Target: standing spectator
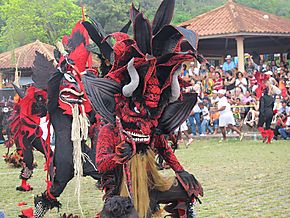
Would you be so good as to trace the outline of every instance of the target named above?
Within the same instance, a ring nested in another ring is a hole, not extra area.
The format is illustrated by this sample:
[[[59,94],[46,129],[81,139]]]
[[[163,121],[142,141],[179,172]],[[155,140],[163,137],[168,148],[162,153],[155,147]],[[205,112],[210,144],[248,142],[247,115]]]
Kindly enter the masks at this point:
[[[246,91],[246,92],[243,98],[242,99],[242,104],[247,106],[250,105],[251,101],[252,103],[252,97],[250,91]],[[245,107],[245,114],[246,114],[248,113],[250,109],[249,107]]]
[[[202,134],[199,136],[206,136],[207,130],[212,134],[213,134],[213,130],[210,125],[210,117],[208,108],[205,106],[203,102],[200,102],[199,105],[199,107],[201,111],[202,116],[201,129]]]
[[[217,107],[218,106],[214,107],[211,107],[210,110],[210,125],[213,126],[214,130],[214,133],[215,135],[218,134],[219,121],[219,117],[220,115],[218,111],[217,112]],[[217,105],[217,102],[216,104]]]
[[[2,123],[3,119],[3,114],[1,106],[0,108],[0,144],[3,144],[5,140],[3,134],[3,127]]]
[[[241,88],[244,94],[245,94],[247,89],[248,83],[246,79],[241,72],[238,72],[237,74],[237,78],[235,84],[235,86]]]
[[[215,78],[213,80],[213,90],[217,90],[216,91],[223,89],[223,80],[221,76],[220,72],[216,72],[215,74]]]
[[[177,135],[180,131],[182,135],[183,134],[184,134],[188,140],[188,141],[185,145],[187,149],[188,147],[193,141],[193,139],[191,135],[189,134],[188,133],[188,127],[186,122],[187,121],[183,122],[181,126],[175,130],[175,132]]]
[[[246,58],[246,65],[245,69],[246,71],[249,75],[253,75],[253,74],[255,70],[259,70],[259,66],[254,62],[251,56],[248,56],[250,57]]]
[[[197,135],[196,130],[196,126],[197,124],[199,136],[201,133],[201,122],[200,117],[201,109],[199,108],[199,104],[196,104],[193,109],[191,115],[189,117],[189,121],[192,132],[193,135]]]
[[[289,113],[287,119],[286,123],[286,127],[282,128],[279,129],[279,132],[284,140],[287,140],[287,137],[290,137],[290,118]]]
[[[259,115],[258,130],[260,131],[263,138],[263,142],[264,142],[271,143],[271,141],[274,136],[274,134],[270,127],[273,117],[274,114],[273,111],[275,100],[269,93],[269,89],[270,90],[267,86],[264,91],[264,94],[260,99]],[[265,128],[263,128],[264,126],[265,123]]]
[[[234,76],[233,75],[232,71],[226,71],[226,77],[224,85],[225,83],[225,87],[226,91],[230,91],[232,95],[234,92],[236,80]]]
[[[229,71],[230,71],[236,67],[235,62],[234,64],[234,60],[233,62],[232,59],[231,55],[227,55],[225,59],[226,60],[223,65],[222,69],[224,72]]]
[[[241,99],[237,98],[235,102],[234,101],[233,114],[235,119],[236,125],[237,128],[241,131],[243,124],[243,118],[245,117],[246,111],[244,107],[243,106]]]
[[[221,140],[225,141],[226,139],[226,129],[227,127],[233,131],[236,131],[240,136],[240,140],[242,140],[244,135],[236,126],[235,128],[235,122],[233,114],[231,110],[231,107],[226,97],[225,98],[226,90],[219,90],[218,94],[220,99],[220,100],[218,103],[218,107],[217,111],[220,113],[219,122],[219,126],[221,130],[223,137],[223,139]]]

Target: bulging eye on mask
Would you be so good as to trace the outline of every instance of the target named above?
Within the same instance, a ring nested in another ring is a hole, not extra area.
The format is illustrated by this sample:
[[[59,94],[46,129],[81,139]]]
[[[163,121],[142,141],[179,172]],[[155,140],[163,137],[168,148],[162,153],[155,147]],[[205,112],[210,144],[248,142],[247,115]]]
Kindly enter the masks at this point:
[[[64,76],[67,81],[71,83],[76,83],[76,79],[71,75],[67,73],[64,73]]]

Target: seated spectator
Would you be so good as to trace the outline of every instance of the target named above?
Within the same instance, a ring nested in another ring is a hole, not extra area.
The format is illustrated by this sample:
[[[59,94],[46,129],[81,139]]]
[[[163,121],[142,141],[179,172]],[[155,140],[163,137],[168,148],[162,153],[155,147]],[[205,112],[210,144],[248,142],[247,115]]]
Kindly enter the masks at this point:
[[[242,99],[242,105],[245,105],[245,114],[247,114],[249,112],[250,108],[248,106],[252,100],[252,97],[250,92],[248,91],[247,90],[243,98]]]
[[[215,78],[213,80],[213,90],[217,90],[216,91],[223,89],[223,80],[221,76],[221,73],[220,72],[216,72],[215,74]]]
[[[206,97],[203,98],[203,103],[205,107],[209,108],[213,106],[213,104],[211,102],[210,98],[206,96]]]
[[[242,99],[242,103],[245,105],[249,105],[249,104],[252,100],[251,94],[250,91],[246,91],[246,92],[243,98]]]
[[[215,77],[215,68],[212,64],[209,68],[209,78],[212,79]]]
[[[245,116],[245,108],[243,106],[242,102],[240,98],[238,98],[231,104],[233,105],[233,109],[232,109],[236,124],[236,127],[240,130],[242,129],[243,123],[243,119]]]
[[[208,75],[208,71],[207,68],[205,64],[202,64],[200,68],[200,71],[198,80],[202,80],[206,75],[207,73]]]
[[[226,71],[226,78],[224,84],[225,84],[225,88],[226,90],[231,92],[233,94],[234,92],[236,79],[235,78],[233,75],[232,71]]]
[[[214,104],[218,102],[220,100],[218,96],[218,91],[217,90],[213,90],[212,95],[211,103]]]
[[[190,65],[188,72],[189,72],[189,76],[192,77],[199,76],[199,69],[195,67],[195,63],[193,62],[191,62]]]
[[[235,99],[240,98],[238,99],[243,99],[243,95],[242,90],[240,87],[237,87],[235,90],[235,97],[234,95]]]
[[[271,66],[269,66],[270,70],[273,72],[278,68],[275,60],[271,61]]]
[[[202,88],[204,93],[211,94],[212,92],[214,82],[213,81],[209,76],[208,73],[207,73],[202,80]]]
[[[269,76],[269,82],[272,84],[270,85],[278,86],[278,82],[273,76],[273,72],[272,71],[268,71],[264,74]]]
[[[180,76],[184,81],[189,82],[190,80],[189,74],[187,69],[187,65],[185,64],[183,64],[182,67],[180,74]]]
[[[290,111],[290,107],[288,105],[287,107],[287,103],[285,100],[280,103],[282,104],[280,110],[279,108],[279,113],[282,114],[289,114]]]
[[[257,80],[254,75],[248,75],[248,84],[249,82],[248,90],[250,90],[250,92],[255,92],[255,90],[256,90],[258,86],[257,85]]]
[[[282,128],[285,128],[286,126],[287,118],[287,114],[284,112],[276,114],[275,126],[274,133],[274,139],[277,140],[280,133],[279,134],[279,130]]]
[[[250,109],[246,115],[244,120],[244,124],[246,124],[250,126],[251,127],[257,126],[259,117],[259,101],[257,101],[257,100],[253,98],[251,102],[250,101],[250,105],[253,105]]]
[[[248,83],[246,79],[241,72],[238,72],[237,74],[236,83],[235,81],[235,86],[241,88],[243,93],[245,94],[247,90]]]
[[[288,137],[290,137],[290,115],[288,114],[287,120],[284,128],[280,128],[278,131],[281,135],[284,140],[287,140]]]

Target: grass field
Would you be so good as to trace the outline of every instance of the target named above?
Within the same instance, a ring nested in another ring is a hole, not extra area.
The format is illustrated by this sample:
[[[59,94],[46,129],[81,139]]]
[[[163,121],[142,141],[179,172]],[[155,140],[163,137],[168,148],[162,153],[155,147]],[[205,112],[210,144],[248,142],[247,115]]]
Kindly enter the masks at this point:
[[[186,169],[194,174],[200,181],[204,188],[205,196],[202,198],[203,204],[196,206],[197,217],[290,217],[290,141],[279,141],[269,145],[256,141],[246,141],[240,142],[233,140],[219,144],[212,140],[203,140],[201,141],[195,141],[187,150],[183,147],[176,151],[176,154]],[[19,169],[9,168],[1,159],[0,164],[0,209],[5,211],[6,217],[13,218],[18,217],[19,211],[33,205],[33,196],[42,192],[45,188],[44,180],[45,176],[44,172],[39,168],[35,171],[34,176],[30,181],[34,189],[31,193],[20,193],[15,191],[15,187],[21,182],[18,178],[19,173]],[[95,182],[89,178],[84,178],[82,182],[82,189],[81,202],[84,213],[84,217],[92,218],[102,206],[101,194],[95,187]],[[49,212],[46,217],[58,217],[58,214],[66,212],[73,212],[79,214],[77,203],[73,193],[74,187],[74,180],[72,180],[61,197],[60,200],[63,205],[59,213],[55,210]],[[36,153],[38,165],[42,166],[43,161],[40,155]],[[28,205],[21,207],[17,206],[18,203],[25,201]],[[5,150],[1,145],[0,153],[5,154]]]

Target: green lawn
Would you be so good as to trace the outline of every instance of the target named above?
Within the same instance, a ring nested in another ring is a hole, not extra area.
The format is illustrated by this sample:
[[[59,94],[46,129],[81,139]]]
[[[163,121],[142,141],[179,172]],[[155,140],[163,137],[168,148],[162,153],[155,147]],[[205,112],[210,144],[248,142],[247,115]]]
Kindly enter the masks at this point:
[[[176,152],[177,156],[187,170],[193,173],[200,181],[203,184],[205,195],[202,199],[203,204],[196,207],[197,217],[290,217],[290,141],[279,141],[269,145],[254,141],[250,141],[238,142],[233,139],[220,145],[213,140],[195,141],[187,150],[183,147]],[[30,181],[34,188],[33,192],[25,193],[20,193],[15,191],[15,187],[21,182],[18,178],[19,173],[19,169],[8,168],[4,161],[0,161],[0,174],[1,178],[0,183],[0,210],[4,210],[7,217],[16,218],[22,208],[26,208],[33,205],[33,195],[39,193],[45,189],[45,174],[40,168],[35,171],[34,176]],[[95,214],[102,206],[101,193],[95,187],[95,182],[89,178],[83,178],[81,201],[84,213],[84,217],[92,218]],[[60,213],[69,212],[79,213],[76,200],[73,193],[74,187],[74,179],[68,186],[60,199],[63,205]],[[48,213],[46,217],[58,217],[58,211],[54,210]],[[40,155],[36,152],[38,165],[42,166],[43,161]],[[28,205],[21,207],[17,206],[18,202],[26,201]],[[1,145],[0,152],[2,154],[6,151]]]

